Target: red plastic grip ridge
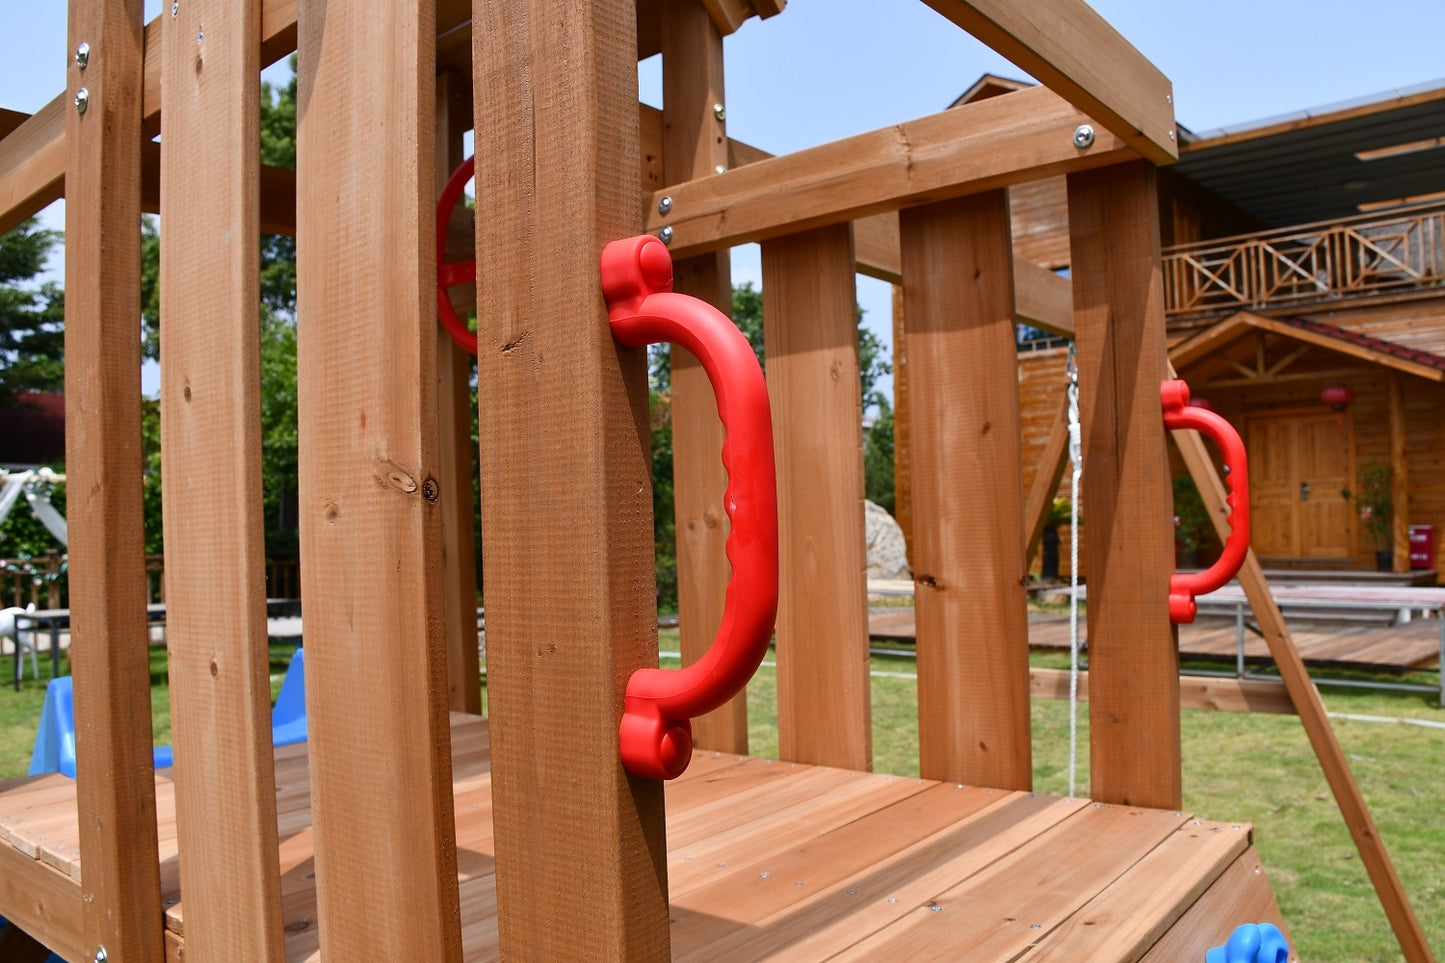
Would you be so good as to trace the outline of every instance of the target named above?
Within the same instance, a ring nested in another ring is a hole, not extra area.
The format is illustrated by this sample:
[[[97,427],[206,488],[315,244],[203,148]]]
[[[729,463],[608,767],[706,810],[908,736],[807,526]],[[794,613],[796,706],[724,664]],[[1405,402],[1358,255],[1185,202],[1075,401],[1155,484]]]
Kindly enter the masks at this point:
[[[622,344],[635,347],[664,340],[682,346],[697,357],[712,385],[725,434],[721,458],[728,477],[723,503],[731,524],[725,548],[731,569],[721,626],[711,647],[698,662],[679,670],[639,669],[629,678],[620,730],[620,752],[626,771],[638,777],[668,779],[681,775],[691,759],[691,719],[721,706],[746,685],[765,656],[773,630],[778,598],[778,533],[775,469],[770,409],[763,375],[749,342],[724,314],[701,300],[672,292],[672,262],[666,247],[654,236],[640,236],[609,243],[601,256],[601,275],[613,336]]]
[[[458,315],[448,290],[451,286],[476,283],[476,261],[446,263],[444,259],[448,227],[451,215],[459,200],[466,184],[474,175],[475,157],[465,160],[453,173],[444,187],[437,204],[436,229],[437,236],[438,294],[437,310],[441,323],[457,344],[473,355],[477,355],[477,335],[469,329],[465,320]]]
[[[1200,431],[1214,440],[1223,453],[1230,530],[1219,559],[1210,568],[1198,573],[1175,574],[1170,577],[1169,605],[1171,619],[1176,625],[1194,621],[1197,609],[1194,598],[1222,587],[1236,575],[1248,555],[1250,535],[1249,488],[1247,459],[1243,441],[1230,423],[1212,411],[1189,405],[1190,391],[1183,380],[1168,380],[1161,384],[1164,423],[1167,429],[1191,429]]]

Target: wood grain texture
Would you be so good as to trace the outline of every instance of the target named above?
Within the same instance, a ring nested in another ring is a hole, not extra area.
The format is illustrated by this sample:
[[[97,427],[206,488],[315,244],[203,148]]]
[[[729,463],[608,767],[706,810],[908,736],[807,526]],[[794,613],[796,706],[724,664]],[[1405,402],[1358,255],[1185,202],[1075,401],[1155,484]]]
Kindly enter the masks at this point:
[[[901,212],[907,330],[914,581],[916,585],[920,773],[926,777],[1010,789],[1029,789],[1032,782],[1027,620],[1024,574],[1018,392],[1013,318],[1012,261],[1006,193],[996,191]]]
[[[1180,960],[1197,957],[1200,949],[1223,946],[1237,926],[1245,922],[1272,922],[1288,936],[1288,931],[1266,877],[1257,851],[1250,845],[1182,915],[1171,928],[1139,959],[1144,963],[1175,963]],[[1291,953],[1288,963],[1299,963],[1298,953]]]
[[[1168,164],[1178,156],[1173,110],[1172,85],[1160,71],[1083,0],[1052,0],[1048,3],[1019,4],[1006,0],[926,0],[928,5],[1058,93],[1129,143],[1137,152],[1157,164]]]
[[[435,270],[434,9],[427,4],[378,8],[306,3],[299,10],[298,253],[298,357],[302,593],[306,603],[307,698],[321,950],[328,958],[461,959],[441,581],[430,575],[442,556],[439,500],[463,496],[442,486],[437,458]]]
[[[1068,182],[1083,449],[1082,515],[1088,521],[1081,552],[1089,577],[1088,631],[1092,690],[1090,712],[1092,797],[1100,801],[1168,808],[1181,806],[1178,654],[1167,607],[1168,575],[1173,571],[1172,496],[1159,390],[1166,368],[1157,204],[1154,169],[1142,160],[1095,172],[1070,175]]]
[[[1056,418],[1051,419],[1052,426],[1038,458],[1023,513],[1025,540],[1025,559],[1026,565],[1039,549],[1055,496],[1070,460],[1068,450],[1069,434],[1068,419],[1068,404],[1066,399],[1064,406],[1059,410]]]
[[[67,206],[65,366],[71,628],[80,830],[87,869],[82,884],[85,951],[104,944],[112,961],[152,960],[163,950],[153,775],[148,623],[142,523],[140,344],[136,323],[140,310],[140,111],[142,0],[77,1],[69,6],[69,47],[90,43],[90,64],[83,74],[70,62],[68,88],[88,88],[88,111],[66,111],[64,134],[69,171]]]
[[[674,227],[673,255],[680,257],[851,220],[907,206],[932,202],[1074,171],[1099,167],[1134,156],[1123,140],[1101,131],[1092,147],[1081,150],[1072,145],[1073,131],[1090,119],[1045,88],[1036,88],[967,105],[779,157],[751,163],[716,176],[665,190],[674,202],[669,215],[658,213],[659,192],[648,199],[648,230],[654,232],[666,225]]]
[[[27,857],[11,845],[0,845],[0,905],[4,905],[6,918],[66,958],[80,959],[86,953],[88,944],[83,931],[84,910],[79,882],[37,859]],[[8,948],[0,944],[0,952]]]
[[[1409,498],[1409,464],[1406,453],[1407,433],[1401,374],[1392,370],[1386,377],[1388,440],[1389,445],[1390,491],[1393,516],[1391,521],[1390,542],[1393,572],[1405,572],[1410,570],[1409,521],[1411,517]]]
[[[478,260],[490,267],[479,278],[483,522],[500,950],[504,958],[667,960],[669,955],[663,800],[661,783],[628,778],[618,756],[618,728],[628,676],[657,660],[645,357],[641,349],[624,349],[611,338],[598,277],[598,259],[605,242],[639,233],[638,126],[634,7],[631,0],[555,3],[538,0],[478,0],[473,15],[495,27],[473,35],[477,179],[493,187],[478,197]]]
[[[684,665],[698,661],[711,645],[723,618],[729,570],[724,548],[730,525],[722,505],[727,479],[719,459],[724,435],[711,385],[697,360],[682,347],[671,347],[671,402],[677,578],[681,648]],[[683,0],[662,7],[663,90],[663,181],[669,185],[712,175],[716,166],[728,164],[728,143],[724,120],[717,117],[713,105],[725,103],[722,33],[700,0]],[[674,263],[674,291],[700,298],[731,317],[730,253],[719,251]],[[696,747],[736,753],[747,753],[747,694],[741,691],[725,705],[692,722]]]
[[[438,332],[436,366],[440,448],[438,454],[439,474],[448,491],[456,496],[442,500],[443,581],[449,704],[451,710],[480,714],[482,709],[477,614],[475,518],[472,495],[477,456],[471,438],[471,376],[474,363],[470,354],[447,335]],[[436,188],[438,195],[453,172],[463,162],[463,135],[471,127],[471,93],[469,79],[447,71],[437,76],[436,111]],[[474,229],[467,232],[465,247],[473,248]],[[469,251],[456,254],[459,260],[475,254]]]
[[[1417,918],[1326,713],[1325,707],[1302,659],[1257,558],[1251,548],[1238,577],[1287,692],[1309,740],[1406,959],[1412,963],[1434,959]],[[1182,431],[1171,433],[1221,538],[1226,534],[1226,490],[1198,432]]]
[[[192,954],[212,958],[241,955],[260,961],[284,960],[265,599],[265,549],[262,518],[259,341],[259,174],[258,0],[189,0],[165,23],[163,100],[168,123],[162,144],[160,289],[163,509],[166,539],[166,620],[178,834]]]
[[[909,366],[907,351],[907,330],[903,288],[899,282],[893,285],[891,299],[893,336],[894,400],[894,466],[895,518],[903,533],[911,567],[913,556],[913,528],[910,407],[908,386]]]
[[[778,477],[780,590],[777,630],[779,754],[782,759],[865,770],[872,767],[860,385],[851,227],[843,224],[767,242],[762,246],[764,335]]]

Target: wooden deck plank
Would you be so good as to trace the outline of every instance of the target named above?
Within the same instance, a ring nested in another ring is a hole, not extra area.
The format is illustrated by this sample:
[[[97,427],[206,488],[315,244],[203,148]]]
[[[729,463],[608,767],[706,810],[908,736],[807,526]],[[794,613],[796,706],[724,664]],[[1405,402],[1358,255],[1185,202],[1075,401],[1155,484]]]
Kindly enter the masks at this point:
[[[914,955],[960,959],[957,939],[979,939],[966,950],[989,957],[1038,944],[1033,952],[1099,958],[1090,949],[1130,947],[1117,958],[1130,959],[1162,929],[1169,931],[1146,959],[1193,959],[1244,920],[1278,920],[1278,913],[1248,841],[1248,828],[1196,822],[1185,814],[1093,806],[1085,801],[838,770],[699,753],[700,768],[667,787],[670,822],[699,824],[692,845],[669,847],[674,866],[691,854],[697,870],[674,873],[671,934],[677,960],[861,958],[873,952],[875,936],[886,945],[875,958],[892,958],[921,934],[931,942]],[[490,734],[487,720],[453,714],[455,799],[462,946],[467,959],[499,959],[489,769],[462,756],[481,760]],[[9,846],[0,846],[0,907],[20,919],[34,883],[43,899],[31,912],[57,915],[32,921],[60,938],[79,921],[78,884]],[[312,834],[308,827],[281,837],[282,910],[287,961],[320,960]],[[54,808],[56,790],[69,788],[73,821],[74,783],[41,779],[0,793],[0,825],[32,795]],[[304,751],[278,749],[277,786],[292,788],[306,784]],[[166,959],[181,960],[185,942],[183,907],[179,902],[167,911]],[[731,773],[734,791],[718,793],[708,780]],[[157,777],[160,799],[172,795],[170,780]],[[754,778],[752,766],[791,775]],[[708,793],[680,793],[690,782],[706,786]],[[727,817],[737,807],[747,810],[742,820]],[[710,820],[719,831],[715,842],[707,832]]]
[[[1096,803],[1030,840],[1006,862],[999,862],[958,885],[939,891],[924,902],[911,905],[906,916],[854,944],[838,960],[911,959],[957,960],[964,954],[977,959],[1013,959],[1047,935],[1158,845],[1186,820],[1183,814]]]
[[[1257,851],[1250,845],[1184,913],[1172,928],[1141,957],[1141,963],[1174,963],[1186,959],[1198,959],[1202,950],[1224,945],[1235,928],[1243,922],[1272,922],[1288,935],[1277,904],[1263,871]],[[1299,963],[1298,953],[1291,953],[1290,963]]]
[[[1135,960],[1142,956],[1250,845],[1250,829],[1245,826],[1189,820],[1116,881],[1038,943],[1028,957],[1031,963],[1071,963],[1080,959],[1102,959]],[[1187,955],[1198,957],[1197,949]]]
[[[1086,801],[995,791],[999,801],[916,843],[856,879],[837,884],[807,902],[783,909],[749,930],[707,946],[687,948],[679,959],[731,960],[736,959],[831,959],[869,934],[890,925],[941,892],[999,862],[1086,805]]]
[[[737,868],[727,876],[672,900],[672,935],[676,947],[704,947],[749,928],[762,919],[772,917],[882,863],[909,846],[1000,800],[1000,794],[977,788],[929,782],[923,790],[888,805],[882,805],[814,839],[778,850]]]
[[[27,857],[11,846],[0,844],[0,907],[5,917],[67,959],[81,959],[87,948],[82,926],[81,888],[78,881],[37,860]]]

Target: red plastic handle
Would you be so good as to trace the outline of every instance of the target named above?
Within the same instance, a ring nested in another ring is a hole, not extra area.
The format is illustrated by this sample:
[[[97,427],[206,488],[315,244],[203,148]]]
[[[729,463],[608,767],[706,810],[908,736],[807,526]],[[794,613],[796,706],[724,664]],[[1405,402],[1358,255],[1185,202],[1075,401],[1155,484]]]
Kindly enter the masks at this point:
[[[437,234],[438,296],[438,315],[443,326],[456,343],[473,355],[477,355],[477,337],[454,307],[449,292],[451,286],[476,283],[476,261],[445,263],[447,231],[451,215],[459,201],[466,183],[473,178],[475,157],[465,160],[453,173],[444,187],[437,204],[436,229]]]
[[[1176,625],[1194,621],[1197,609],[1194,598],[1222,587],[1236,575],[1246,558],[1250,538],[1248,465],[1244,445],[1239,435],[1228,421],[1211,411],[1189,405],[1190,391],[1183,380],[1169,380],[1160,385],[1164,424],[1169,429],[1195,429],[1212,438],[1222,451],[1225,466],[1230,530],[1219,559],[1212,567],[1197,573],[1171,575],[1169,606],[1171,619]]]
[[[701,660],[680,670],[640,669],[628,681],[620,730],[620,752],[626,771],[638,777],[668,779],[682,774],[692,757],[691,718],[719,707],[745,686],[766,654],[776,615],[778,595],[778,533],[774,455],[769,404],[763,375],[748,341],[726,316],[704,301],[672,292],[672,262],[666,247],[654,236],[641,236],[609,243],[601,256],[601,276],[614,338],[630,347],[668,340],[685,348],[697,358],[712,384],[725,434],[721,460],[729,478],[723,503],[732,524],[725,548],[731,568],[722,622],[713,644]]]

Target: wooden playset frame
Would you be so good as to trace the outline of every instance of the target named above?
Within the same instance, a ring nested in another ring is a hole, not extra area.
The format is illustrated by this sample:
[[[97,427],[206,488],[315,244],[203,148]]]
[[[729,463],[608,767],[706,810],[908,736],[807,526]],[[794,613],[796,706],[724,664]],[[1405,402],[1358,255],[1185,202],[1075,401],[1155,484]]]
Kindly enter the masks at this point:
[[[1169,81],[1080,0],[926,0],[1046,85],[776,159],[726,138],[721,38],[751,16],[781,13],[783,0],[439,0],[435,5],[294,0],[178,0],[144,25],[141,0],[70,0],[68,90],[0,140],[0,230],[66,197],[66,393],[77,782],[50,775],[0,788],[0,913],[67,960],[290,959],[458,960],[467,951],[513,959],[662,959],[689,950],[669,938],[669,865],[663,783],[629,777],[618,761],[617,726],[629,673],[657,662],[644,356],[610,336],[597,259],[609,240],[667,231],[679,290],[727,308],[729,246],[760,240],[781,521],[778,674],[780,763],[872,777],[853,277],[858,269],[900,282],[906,320],[918,627],[921,774],[937,788],[1032,799],[1014,316],[1045,317],[1077,337],[1087,466],[1092,805],[1102,826],[1147,819],[1182,828],[1178,660],[1168,612],[1172,504],[1158,385],[1167,377],[1155,169],[1177,155]],[[310,745],[273,751],[269,730],[258,426],[258,233],[297,236],[302,556]],[[1039,955],[1197,960],[1237,923],[1279,916],[1243,828],[1137,920],[1117,888],[1027,933],[1016,918],[989,924]],[[139,217],[161,212],[162,401],[173,773],[153,772],[140,493]],[[476,130],[476,250],[489,722],[481,723],[471,590],[465,358],[437,329],[434,197]],[[677,356],[672,375],[684,659],[705,649],[723,604],[720,439],[709,390],[696,364]],[[1068,174],[1072,281],[1013,261],[1006,190],[1011,184]],[[258,164],[258,72],[299,50],[297,171]],[[746,717],[739,701],[697,721],[699,787],[746,772]],[[665,109],[638,109],[636,61],[662,52]],[[46,846],[18,824],[20,798],[69,812]],[[1137,884],[1186,876],[1161,851]],[[851,951],[913,945],[903,927]],[[908,910],[948,919],[932,895]],[[1076,848],[1079,873],[1107,841]],[[1416,923],[1410,959],[1430,958]]]

